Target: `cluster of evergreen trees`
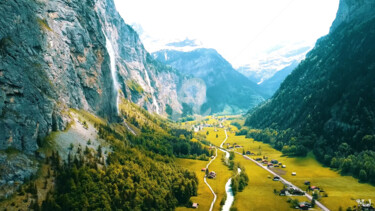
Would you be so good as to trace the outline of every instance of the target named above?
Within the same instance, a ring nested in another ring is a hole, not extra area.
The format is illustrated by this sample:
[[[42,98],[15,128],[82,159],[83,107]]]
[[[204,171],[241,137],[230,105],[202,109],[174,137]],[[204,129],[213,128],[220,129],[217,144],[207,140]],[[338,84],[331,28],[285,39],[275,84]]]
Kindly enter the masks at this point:
[[[179,205],[184,205],[188,203],[191,196],[197,195],[197,189],[198,181],[195,174],[186,170],[183,170],[174,165],[172,160],[153,153],[153,156],[147,156],[151,153],[146,153],[134,148],[124,147],[120,153],[115,152],[109,155],[106,165],[101,165],[94,159],[90,159],[90,156],[74,156],[73,162],[57,165],[54,167],[57,171],[56,185],[55,190],[49,193],[42,205],[42,210],[72,210],[76,209],[81,210],[94,210],[98,209],[103,210],[171,210]]]
[[[141,134],[134,136],[119,124],[107,125],[96,124],[100,138],[106,140],[112,147],[105,160],[101,147],[95,150],[88,148],[84,150],[78,149],[73,153],[69,154],[67,161],[63,162],[57,153],[53,153],[47,160],[54,167],[56,174],[56,188],[49,192],[46,199],[42,204],[41,210],[153,210],[172,210],[176,207],[188,205],[191,197],[197,195],[198,180],[194,172],[183,169],[174,163],[175,157],[207,158],[209,151],[199,142],[192,142],[192,132],[170,126],[167,122],[162,122],[158,119],[151,117],[146,113],[142,118],[146,118],[147,122],[137,124],[141,130]],[[158,122],[158,127],[153,126]]]

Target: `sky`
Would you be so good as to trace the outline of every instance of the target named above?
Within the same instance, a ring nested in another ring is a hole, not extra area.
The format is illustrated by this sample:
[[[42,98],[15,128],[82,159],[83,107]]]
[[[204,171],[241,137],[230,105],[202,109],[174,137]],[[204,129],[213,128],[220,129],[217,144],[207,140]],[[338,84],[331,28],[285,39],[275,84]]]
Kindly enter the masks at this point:
[[[146,49],[150,52],[160,50],[166,43],[174,41],[181,41],[187,38],[199,40],[205,47],[215,49],[235,67],[248,65],[254,67],[265,61],[275,59],[270,57],[275,57],[275,49],[281,49],[285,52],[307,46],[313,47],[317,39],[327,34],[337,12],[339,0],[220,0],[115,0],[116,7],[127,24],[141,26],[144,32],[141,37]]]

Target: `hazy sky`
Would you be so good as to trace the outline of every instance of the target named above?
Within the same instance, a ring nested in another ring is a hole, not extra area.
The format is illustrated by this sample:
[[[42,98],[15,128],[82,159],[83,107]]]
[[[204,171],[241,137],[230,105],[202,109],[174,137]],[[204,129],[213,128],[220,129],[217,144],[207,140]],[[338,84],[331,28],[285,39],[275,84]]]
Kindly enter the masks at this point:
[[[144,30],[152,39],[144,40],[145,48],[151,52],[159,49],[160,45],[149,40],[159,41],[159,44],[164,42],[182,40],[186,38],[199,40],[207,47],[214,48],[235,66],[243,65],[267,56],[270,49],[280,46],[288,46],[292,49],[296,46],[312,46],[319,37],[327,34],[337,12],[339,0],[221,0],[115,0],[117,9],[127,24],[140,24]]]

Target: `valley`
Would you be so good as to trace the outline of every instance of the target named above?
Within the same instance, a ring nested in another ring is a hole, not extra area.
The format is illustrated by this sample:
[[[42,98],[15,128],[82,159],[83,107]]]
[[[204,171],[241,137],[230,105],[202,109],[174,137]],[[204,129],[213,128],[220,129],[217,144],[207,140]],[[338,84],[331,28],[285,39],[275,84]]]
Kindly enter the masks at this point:
[[[287,201],[289,199],[302,201],[311,201],[314,191],[309,190],[308,187],[318,187],[320,191],[316,196],[318,203],[321,203],[322,208],[316,206],[313,210],[337,210],[351,208],[358,206],[357,199],[375,201],[375,187],[369,184],[361,183],[351,176],[344,176],[334,170],[324,166],[317,161],[311,152],[305,157],[289,157],[284,155],[267,144],[242,135],[236,136],[238,129],[230,124],[230,120],[221,123],[229,129],[228,136],[223,148],[227,150],[237,152],[233,160],[249,175],[249,185],[245,187],[243,191],[236,194],[232,208],[236,208],[239,210],[257,210],[267,207],[267,210],[294,210]],[[308,198],[301,196],[279,196],[280,191],[286,187],[282,182],[273,181],[274,175],[268,171],[274,172],[286,180],[295,185],[303,191],[309,194]],[[231,176],[228,172],[232,172],[224,164],[221,160],[221,164],[220,173],[216,172],[216,167],[214,170],[217,174],[217,178],[208,180],[211,186],[216,187],[214,190],[220,200],[220,195],[223,191],[227,178]],[[214,127],[206,127],[198,133],[207,134],[207,140],[213,145],[218,147],[222,144],[225,137],[224,128]],[[206,187],[199,185],[198,192],[206,189],[206,195],[202,195],[207,200],[203,200],[198,196],[191,199],[199,204],[198,210],[207,210],[213,198],[209,191]],[[270,160],[276,160],[286,166],[270,167],[257,163],[257,161],[251,161],[245,157],[247,156],[252,159],[267,157]],[[200,169],[206,165],[202,162],[200,166],[192,166],[190,162],[180,162],[180,165],[189,168],[191,166],[204,177],[204,173]],[[213,118],[209,117],[206,122],[219,127],[219,122]],[[224,153],[218,150],[218,154],[224,157]],[[219,164],[216,158],[211,164]],[[245,155],[248,151],[255,154],[249,155]],[[220,206],[216,207],[212,210],[220,210]],[[178,208],[178,210],[189,210],[185,208]],[[236,145],[242,148],[231,148]],[[296,172],[296,176],[292,176],[292,172]],[[310,185],[305,185],[306,181],[310,182]],[[265,170],[258,165],[265,166]],[[203,178],[200,178],[199,182],[203,182]],[[235,122],[242,122],[234,119]],[[188,124],[194,124],[194,121]]]
[[[354,211],[375,211],[375,0],[369,0],[314,0],[298,1],[280,0],[260,1],[216,2],[212,4],[183,0],[169,4],[165,1],[93,0],[2,0],[0,4],[0,129],[0,211],[126,210],[145,211],[173,210],[182,211],[196,210],[209,211],[287,211],[291,210]],[[141,27],[153,28],[153,34],[146,33]],[[146,21],[148,26],[136,21]]]

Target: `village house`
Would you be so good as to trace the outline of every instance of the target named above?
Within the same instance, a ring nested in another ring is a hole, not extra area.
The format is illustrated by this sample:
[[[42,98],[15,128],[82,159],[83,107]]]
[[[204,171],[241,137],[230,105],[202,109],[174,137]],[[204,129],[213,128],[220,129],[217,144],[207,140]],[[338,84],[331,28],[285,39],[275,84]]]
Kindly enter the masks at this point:
[[[300,204],[299,202],[299,207],[298,208],[302,210],[310,210],[308,209],[312,207],[311,204],[312,203],[306,202],[301,202]]]
[[[197,209],[199,205],[198,203],[193,203],[192,206],[192,208]]]
[[[273,159],[272,161],[271,159],[271,163],[274,164],[278,164],[278,161]]]
[[[213,179],[216,178],[216,173],[213,171],[211,171],[208,176],[209,179]]]
[[[320,188],[316,186],[311,186],[310,185],[309,190],[313,191],[316,190],[320,191]]]

